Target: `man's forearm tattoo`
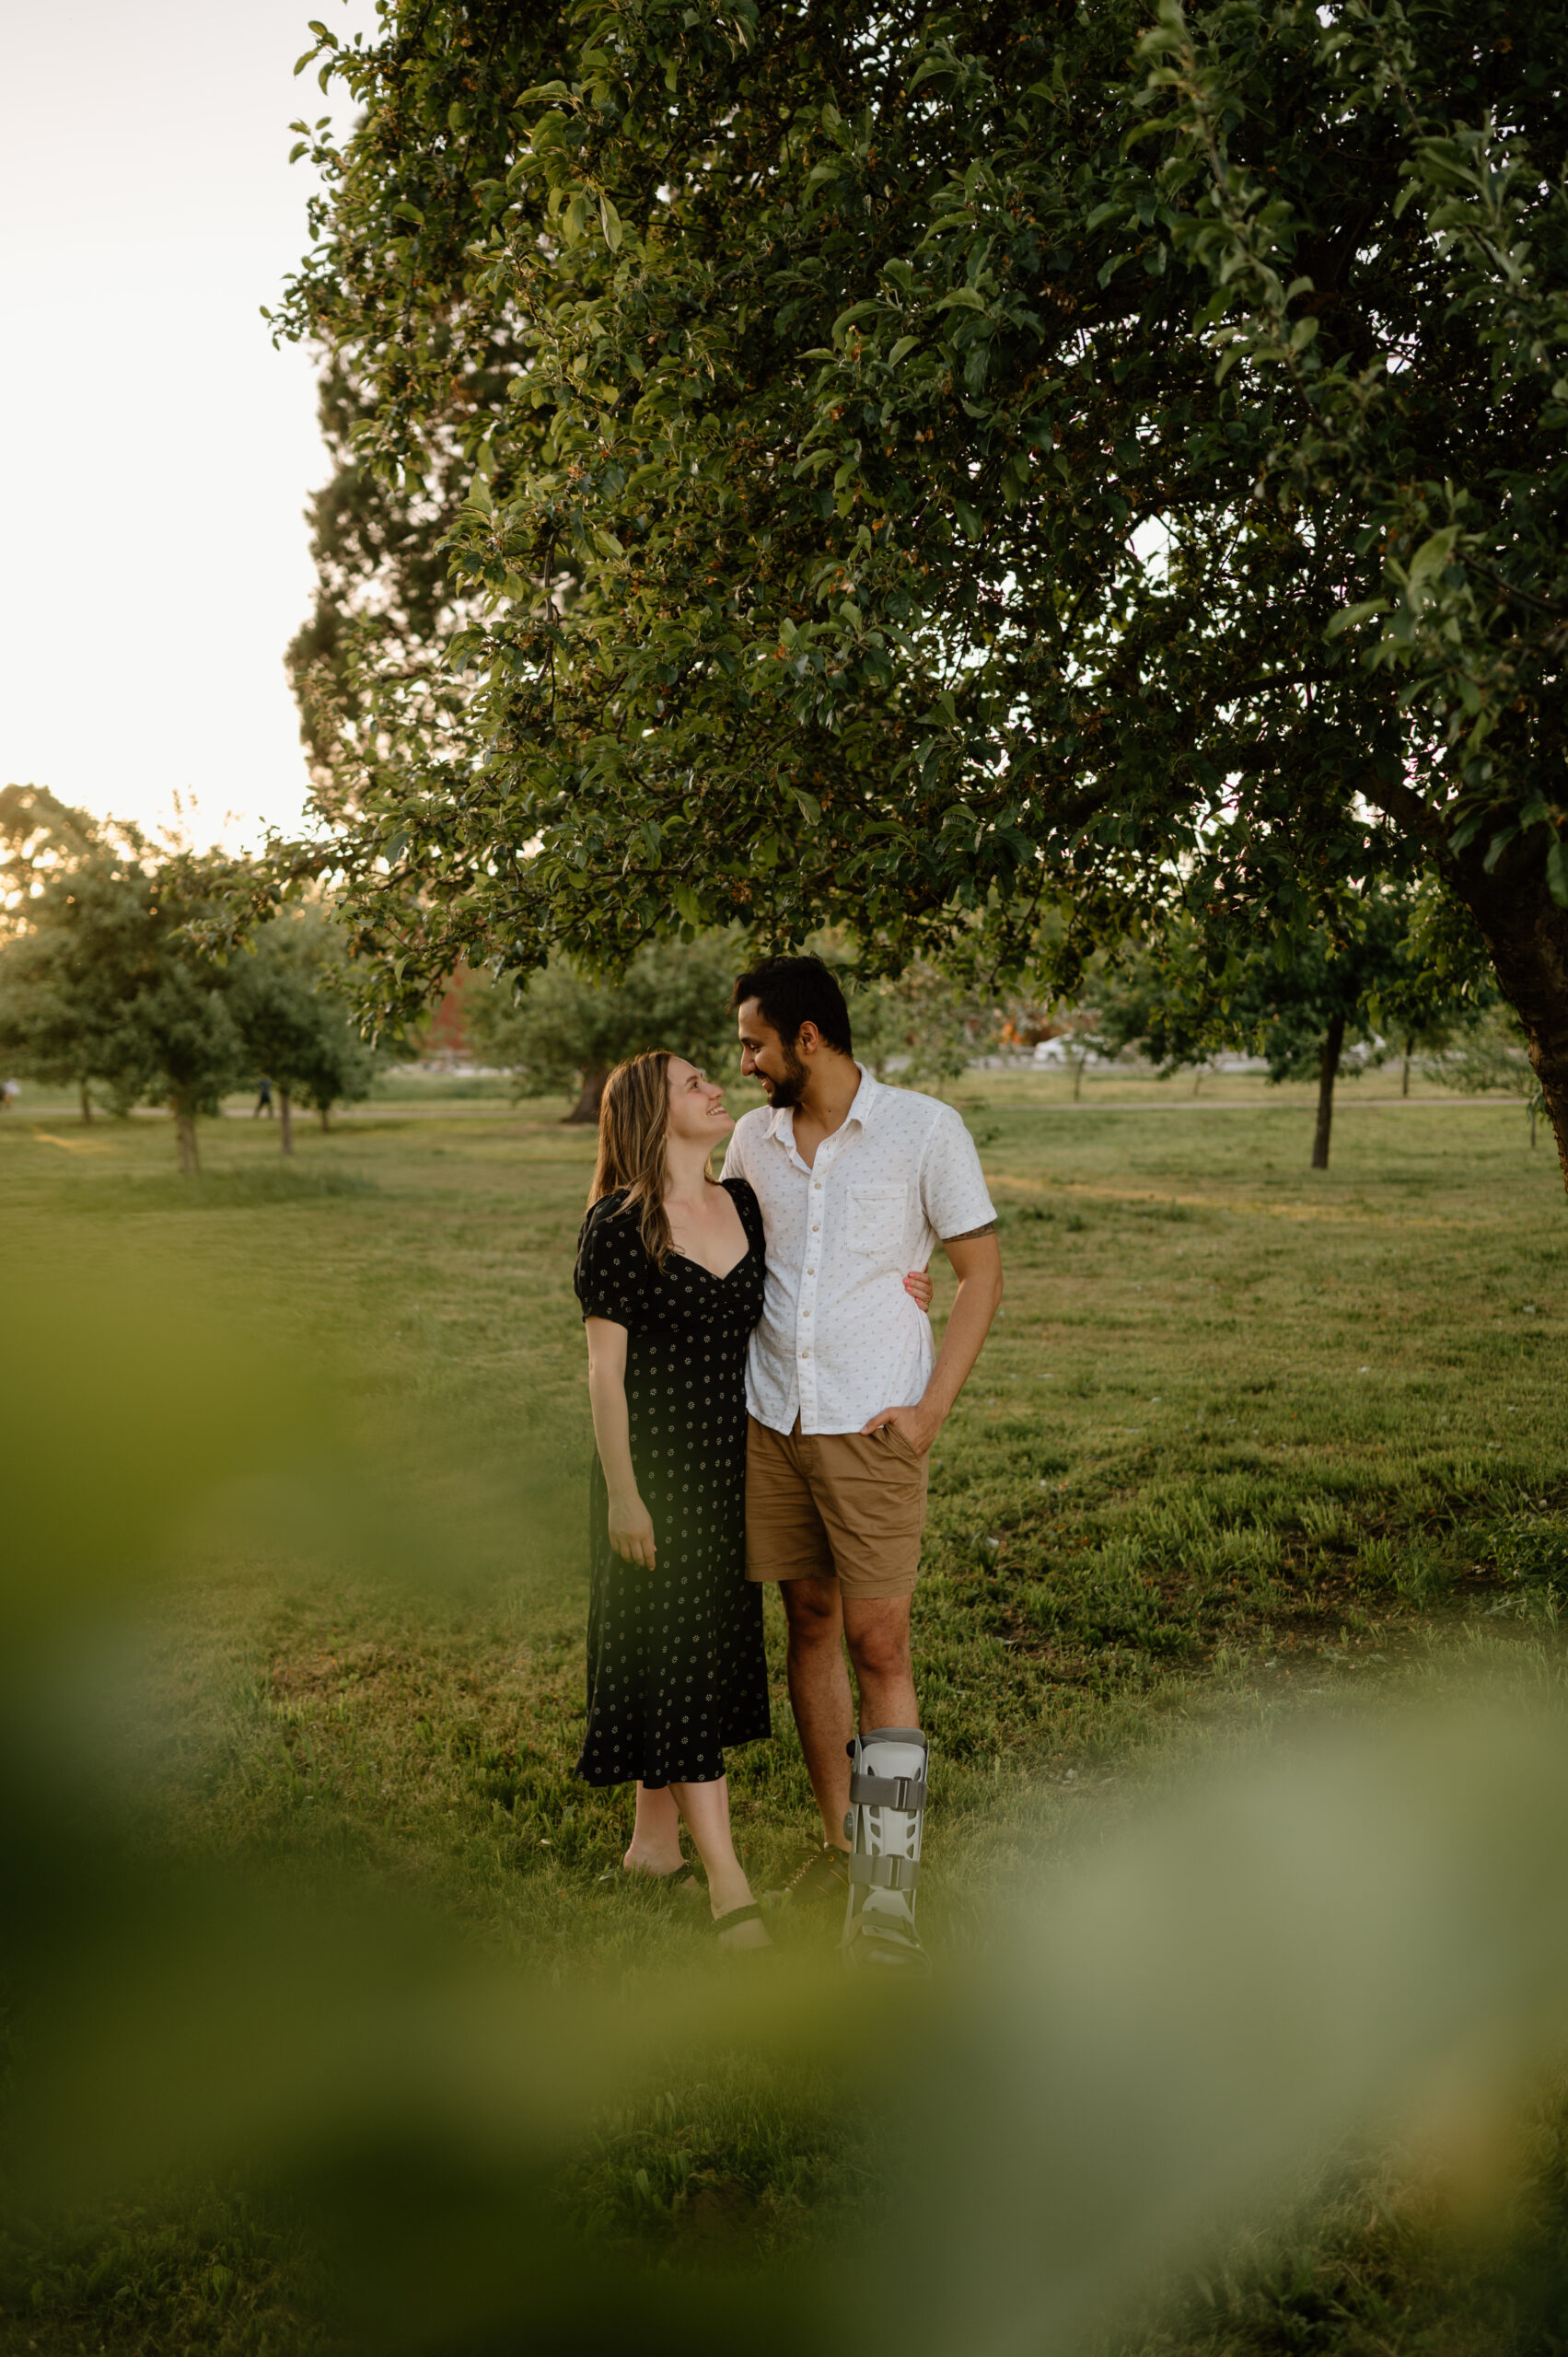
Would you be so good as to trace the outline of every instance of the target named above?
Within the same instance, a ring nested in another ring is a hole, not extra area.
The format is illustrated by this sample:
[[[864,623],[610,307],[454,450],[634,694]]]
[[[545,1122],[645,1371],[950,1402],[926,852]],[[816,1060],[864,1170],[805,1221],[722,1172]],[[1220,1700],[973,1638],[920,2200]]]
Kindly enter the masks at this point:
[[[970,1240],[988,1235],[995,1233],[997,1222],[993,1219],[981,1225],[973,1228],[959,1235],[946,1238],[943,1241],[947,1244]]]

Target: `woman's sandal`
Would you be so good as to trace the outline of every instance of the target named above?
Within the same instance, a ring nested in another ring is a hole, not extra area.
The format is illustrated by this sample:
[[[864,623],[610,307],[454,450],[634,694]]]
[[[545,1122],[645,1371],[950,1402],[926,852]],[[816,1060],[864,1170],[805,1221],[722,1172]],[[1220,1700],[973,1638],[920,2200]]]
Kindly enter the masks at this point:
[[[723,1945],[725,1934],[750,1922],[763,1923],[761,1908],[754,1902],[744,1905],[713,1920],[713,1931]],[[749,1943],[744,1949],[731,1949],[731,1953],[761,1952],[772,1946],[772,1940],[764,1933],[764,1939],[754,1947]]]
[[[679,1867],[664,1874],[655,1874],[625,1866],[623,1863],[619,1862],[597,1878],[601,1887],[628,1882],[658,1886],[669,1890],[697,1890],[700,1887],[695,1871],[689,1863],[683,1862]]]

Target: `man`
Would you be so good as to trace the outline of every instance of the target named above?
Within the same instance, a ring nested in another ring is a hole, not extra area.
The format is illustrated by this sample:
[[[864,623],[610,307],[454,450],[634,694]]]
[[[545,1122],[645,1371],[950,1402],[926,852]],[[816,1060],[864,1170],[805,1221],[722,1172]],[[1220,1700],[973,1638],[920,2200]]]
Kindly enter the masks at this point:
[[[749,1356],[748,1577],[779,1583],[787,1621],[789,1692],[825,1835],[790,1883],[792,1901],[846,1894],[845,1961],[883,1967],[923,1964],[914,1920],[928,1755],[911,1670],[910,1620],[925,1513],[929,1452],[976,1359],[1002,1299],[1002,1271],[993,1213],[973,1143],[956,1110],[931,1097],[881,1085],[854,1059],[848,1010],[837,981],[816,958],[772,958],[738,979],[734,993],[745,1074],[756,1076],[770,1101],[737,1123],[724,1171],[749,1180],[761,1205],[767,1248],[767,1297]],[[958,1283],[939,1354],[927,1320],[903,1290],[903,1271],[924,1265],[940,1239]],[[842,1649],[846,1641],[860,1695],[857,1736]]]

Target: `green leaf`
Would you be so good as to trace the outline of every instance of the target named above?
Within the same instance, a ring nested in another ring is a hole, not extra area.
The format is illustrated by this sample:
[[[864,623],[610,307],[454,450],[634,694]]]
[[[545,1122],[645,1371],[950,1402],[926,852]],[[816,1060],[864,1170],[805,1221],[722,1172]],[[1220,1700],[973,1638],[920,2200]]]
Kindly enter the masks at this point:
[[[820,804],[817,797],[801,788],[794,788],[794,797],[804,818],[812,825],[819,824],[822,816]]]
[[[908,353],[915,348],[918,341],[915,336],[906,334],[899,338],[892,347],[888,356],[889,366],[896,366]]]
[[[1546,866],[1546,877],[1549,890],[1553,900],[1560,907],[1568,908],[1568,846],[1560,835],[1555,837],[1549,851]]]
[[[599,197],[599,215],[606,244],[612,252],[619,250],[622,241],[622,224],[614,205],[607,195],[601,192]]]
[[[1458,526],[1450,526],[1433,534],[1420,546],[1411,559],[1407,573],[1407,592],[1412,606],[1419,605],[1427,594],[1430,586],[1449,563],[1458,534]]]
[[[1388,610],[1389,601],[1384,597],[1359,602],[1342,610],[1331,619],[1325,633],[1326,637],[1331,639],[1347,630],[1358,625],[1372,616]]]

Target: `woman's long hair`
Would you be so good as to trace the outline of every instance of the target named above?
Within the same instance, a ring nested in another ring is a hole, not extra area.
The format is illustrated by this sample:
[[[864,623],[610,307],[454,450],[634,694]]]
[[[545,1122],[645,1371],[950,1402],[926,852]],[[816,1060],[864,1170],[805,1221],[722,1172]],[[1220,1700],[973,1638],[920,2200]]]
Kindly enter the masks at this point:
[[[618,1189],[626,1190],[628,1208],[639,1208],[643,1246],[660,1271],[674,1246],[664,1202],[668,1113],[668,1071],[671,1051],[641,1053],[616,1065],[606,1082],[600,1105],[598,1156],[588,1200],[590,1207]]]

